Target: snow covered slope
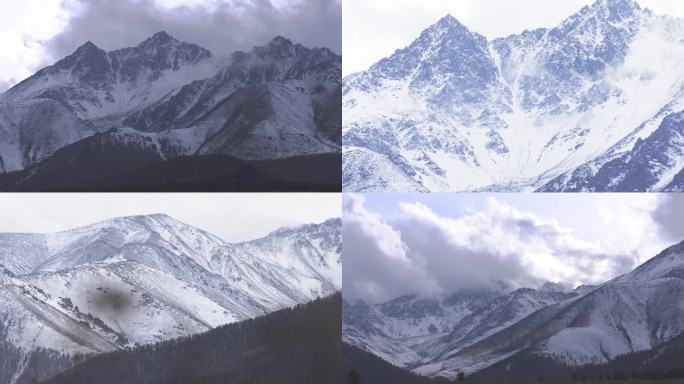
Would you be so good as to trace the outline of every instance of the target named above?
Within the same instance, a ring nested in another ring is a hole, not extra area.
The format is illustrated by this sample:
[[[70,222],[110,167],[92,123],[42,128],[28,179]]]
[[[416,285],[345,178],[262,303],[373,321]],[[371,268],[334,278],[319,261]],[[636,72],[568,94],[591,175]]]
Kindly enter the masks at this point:
[[[426,361],[430,361],[433,356],[443,353],[454,353],[462,348],[498,331],[539,309],[577,295],[556,290],[552,285],[547,285],[539,290],[523,289],[507,292],[501,289],[493,290],[487,289],[459,292],[443,300],[419,298],[413,295],[401,297],[388,302],[372,306],[362,302],[351,304],[345,303],[343,310],[343,333],[344,341],[370,352],[398,366],[411,369],[419,368],[416,372],[422,374],[433,374],[427,371],[431,366],[424,367]]]
[[[341,289],[341,239],[339,218],[320,223],[278,230],[261,239],[237,244],[229,244],[211,234],[163,215],[118,218],[64,232],[49,234],[0,234],[0,335],[3,343],[8,344],[27,358],[41,349],[68,355],[100,353],[202,332],[223,324],[244,320],[331,294]],[[15,365],[18,374],[23,368]]]
[[[116,129],[126,130],[129,136],[149,137],[154,141],[165,141],[170,144],[158,152],[161,158],[201,154],[224,154],[243,159],[272,159],[322,153],[339,153],[341,149],[340,127],[341,57],[324,48],[309,49],[280,36],[248,52],[236,52],[227,60],[215,59],[210,52],[196,45],[178,41],[163,31],[134,47],[107,52],[89,42],[78,48],[73,54],[33,75],[0,96],[0,171],[21,170],[51,156],[56,150],[96,134]]]
[[[541,363],[546,359],[570,366],[607,362],[626,354],[653,349],[684,333],[684,241],[665,250],[633,271],[596,287],[583,286],[571,291],[543,287],[539,290],[522,289],[493,298],[479,309],[458,319],[445,317],[449,331],[413,344],[411,339],[380,332],[395,320],[380,316],[381,312],[368,305],[366,312],[372,314],[362,321],[362,313],[345,307],[345,341],[371,352],[393,363],[423,375],[453,377],[459,372],[471,374],[505,362],[535,359]],[[420,322],[413,322],[406,325],[421,330]],[[412,353],[394,353],[403,349]]]
[[[539,29],[490,41],[467,28],[449,15],[424,31],[412,44],[375,64],[369,70],[345,77],[343,91],[344,188],[348,191],[490,191],[641,190],[663,190],[684,167],[681,153],[674,149],[662,154],[652,146],[644,148],[638,144],[649,139],[677,148],[678,136],[664,137],[658,130],[681,130],[682,122],[676,116],[684,106],[684,21],[654,14],[631,0],[599,0],[550,29]],[[629,158],[650,156],[654,161],[641,167]],[[622,171],[615,170],[614,160],[624,163]]]
[[[343,335],[344,341],[370,352],[398,366],[408,367],[421,360],[420,345],[440,338],[452,332],[454,324],[458,324],[462,319],[479,310],[501,293],[486,291],[461,292],[443,300],[421,298],[414,295],[405,296],[377,305],[370,305],[361,301],[353,304],[343,302]]]

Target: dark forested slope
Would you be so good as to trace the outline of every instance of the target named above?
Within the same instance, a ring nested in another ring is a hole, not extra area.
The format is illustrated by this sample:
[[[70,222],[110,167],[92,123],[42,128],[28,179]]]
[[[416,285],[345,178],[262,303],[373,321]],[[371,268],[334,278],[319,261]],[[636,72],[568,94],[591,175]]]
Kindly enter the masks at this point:
[[[263,383],[293,384],[318,383],[333,384],[339,382],[341,355],[341,294],[336,295],[254,319],[217,328],[206,333],[130,350],[99,355],[45,382],[51,384],[115,384],[130,383],[143,384],[162,383],[166,384]]]

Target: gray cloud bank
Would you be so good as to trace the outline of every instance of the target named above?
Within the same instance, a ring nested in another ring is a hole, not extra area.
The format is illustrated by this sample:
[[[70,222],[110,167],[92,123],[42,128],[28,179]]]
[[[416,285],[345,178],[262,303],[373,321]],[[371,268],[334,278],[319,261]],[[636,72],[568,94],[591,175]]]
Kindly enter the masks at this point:
[[[269,0],[239,0],[231,2],[220,2],[214,7],[194,7],[160,8],[151,0],[77,0],[76,12],[65,31],[47,43],[51,58],[49,64],[66,56],[87,41],[91,41],[103,49],[110,50],[136,45],[157,32],[163,30],[180,40],[200,45],[219,55],[224,55],[237,50],[247,50],[254,46],[263,44],[280,35],[309,47],[326,47],[338,53],[341,51],[341,5],[339,0],[305,0],[281,9],[274,7]]]
[[[684,194],[678,193],[662,193],[658,204],[652,215],[653,219],[659,227],[661,233],[671,241],[678,242],[684,241]]]
[[[636,267],[637,254],[607,253],[600,245],[577,238],[572,232],[554,221],[536,216],[491,199],[483,210],[456,218],[443,217],[426,206],[418,203],[401,203],[401,216],[390,223],[382,215],[365,209],[362,195],[347,195],[344,200],[343,221],[344,250],[343,263],[343,292],[348,301],[362,299],[369,302],[382,302],[405,294],[416,293],[430,297],[443,296],[460,290],[491,287],[502,282],[511,287],[536,287],[548,281],[577,285],[600,283]]]

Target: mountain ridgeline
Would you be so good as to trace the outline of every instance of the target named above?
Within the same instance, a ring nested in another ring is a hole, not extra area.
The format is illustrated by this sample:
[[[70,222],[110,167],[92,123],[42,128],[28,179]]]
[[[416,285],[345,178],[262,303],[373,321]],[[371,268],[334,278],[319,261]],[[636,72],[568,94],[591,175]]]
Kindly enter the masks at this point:
[[[334,294],[341,290],[341,220],[335,218],[322,223],[277,230],[262,238],[242,243],[228,243],[209,233],[162,214],[117,218],[63,232],[48,234],[0,234],[0,357],[0,382],[14,384],[49,378],[82,361],[104,353],[122,351],[207,332],[223,325],[238,323]]]
[[[541,28],[491,40],[471,30],[449,14],[425,30],[414,42],[363,71],[345,77],[343,88],[344,123],[343,128],[343,187],[345,191],[538,191],[542,192],[681,191],[684,187],[684,118],[684,20],[657,15],[632,0],[596,0],[552,28]]]
[[[218,58],[199,46],[180,41],[161,31],[137,46],[108,52],[89,42],[64,59],[42,70],[0,95],[0,190],[119,190],[138,191],[193,190],[193,184],[220,191],[283,190],[339,190],[341,139],[341,57],[326,48],[308,48],[280,36],[247,52],[237,51],[227,58]]]
[[[640,377],[647,378],[674,378],[684,372],[681,357],[684,346],[684,241],[663,251],[631,272],[597,286],[582,286],[572,289],[549,283],[537,289],[524,288],[512,290],[501,287],[458,292],[443,299],[422,298],[414,295],[401,297],[385,303],[371,305],[363,302],[343,304],[343,341],[397,366],[419,375],[456,379],[461,372],[472,381],[534,381],[543,380],[570,381],[573,376],[597,379]]]

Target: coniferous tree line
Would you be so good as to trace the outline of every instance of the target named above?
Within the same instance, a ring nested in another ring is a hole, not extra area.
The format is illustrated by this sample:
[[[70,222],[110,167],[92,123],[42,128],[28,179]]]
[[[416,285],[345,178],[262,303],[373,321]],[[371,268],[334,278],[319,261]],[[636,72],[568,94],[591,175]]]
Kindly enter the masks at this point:
[[[653,349],[622,355],[604,363],[576,364],[571,359],[553,355],[542,356],[534,353],[521,353],[519,357],[514,356],[475,373],[469,378],[473,381],[484,382],[490,381],[505,382],[585,382],[608,381],[684,379],[684,333]]]
[[[341,192],[341,154],[326,154],[302,156],[280,159],[253,161],[242,160],[228,156],[218,155],[188,156],[175,158],[165,161],[154,158],[152,154],[132,154],[128,151],[93,146],[86,151],[81,147],[75,148],[67,147],[59,150],[52,158],[25,170],[0,174],[0,191],[112,191],[117,192],[134,191],[302,191]]]
[[[0,383],[9,383],[16,379],[16,384],[33,384],[38,383],[74,366],[76,364],[85,360],[89,356],[81,355],[70,356],[57,351],[40,348],[36,350],[28,352],[14,346],[6,341],[0,328]]]
[[[461,381],[465,381],[465,376],[461,373],[451,380],[443,378],[431,378],[417,375],[409,370],[397,367],[382,359],[373,354],[356,347],[343,342],[342,347],[343,362],[342,367],[342,374],[343,382],[347,384],[440,384],[455,383]]]

